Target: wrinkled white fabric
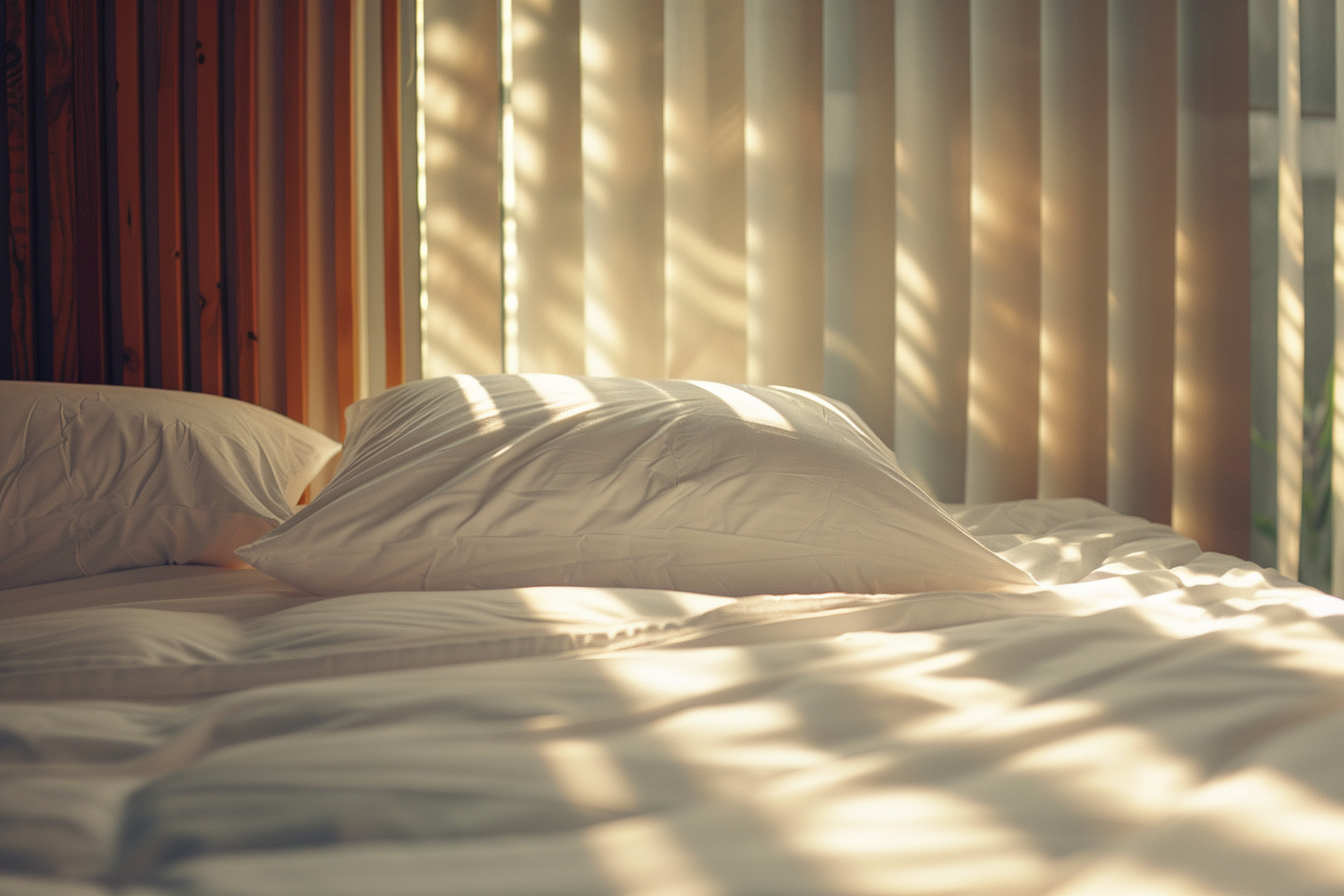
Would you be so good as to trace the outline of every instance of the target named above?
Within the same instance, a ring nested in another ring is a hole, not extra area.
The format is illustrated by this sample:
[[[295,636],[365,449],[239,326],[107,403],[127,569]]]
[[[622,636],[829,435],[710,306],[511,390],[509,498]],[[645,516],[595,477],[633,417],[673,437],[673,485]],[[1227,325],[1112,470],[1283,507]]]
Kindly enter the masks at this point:
[[[250,564],[294,585],[322,594],[372,591],[500,588],[555,585],[668,589],[730,596],[783,593],[1023,590],[1035,584],[1018,569],[983,548],[902,473],[891,451],[844,404],[799,390],[629,378],[495,375],[447,377],[406,384],[352,406],[340,469],[318,497],[290,520],[237,553]]]
[[[87,586],[53,612],[15,616],[4,625],[23,646],[0,677],[19,699],[0,706],[0,810],[0,892],[168,894],[647,894],[1112,894],[1287,896],[1344,892],[1344,762],[1344,603],[1235,558],[1203,553],[1166,527],[1120,516],[1087,501],[1029,501],[952,510],[971,533],[1046,583],[1030,593],[754,595],[739,599],[655,590],[539,588],[307,597],[250,570],[161,578],[134,599],[122,572],[105,577],[111,592]],[[218,694],[168,694],[173,676],[215,684]],[[95,644],[104,665],[95,671],[80,661]],[[374,658],[378,672],[334,675]],[[227,692],[237,669],[255,677]]]
[[[188,563],[239,566],[233,551],[289,518],[306,485],[337,452],[340,445],[320,433],[269,410],[237,400],[173,390],[35,382],[0,381],[0,588],[12,588],[129,568]]]

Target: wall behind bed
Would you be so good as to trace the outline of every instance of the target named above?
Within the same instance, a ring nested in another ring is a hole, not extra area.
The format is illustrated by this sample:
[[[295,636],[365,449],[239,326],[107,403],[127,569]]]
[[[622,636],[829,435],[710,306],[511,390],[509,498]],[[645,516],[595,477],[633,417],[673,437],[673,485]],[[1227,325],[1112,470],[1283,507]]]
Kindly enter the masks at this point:
[[[0,377],[111,383],[189,389],[244,398],[339,436],[339,409],[370,388],[404,380],[403,241],[406,184],[401,177],[404,103],[405,27],[415,27],[397,3],[221,0],[6,0],[0,22],[5,39],[7,164],[0,166],[8,276],[0,285]]]

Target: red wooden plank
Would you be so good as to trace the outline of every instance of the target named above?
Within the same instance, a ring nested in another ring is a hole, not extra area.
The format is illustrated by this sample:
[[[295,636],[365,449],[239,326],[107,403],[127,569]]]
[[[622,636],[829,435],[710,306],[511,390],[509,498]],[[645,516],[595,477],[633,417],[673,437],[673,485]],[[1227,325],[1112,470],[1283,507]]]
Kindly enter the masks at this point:
[[[144,240],[142,228],[142,183],[140,167],[140,41],[138,16],[132,7],[126,5],[116,11],[116,74],[118,85],[116,100],[117,131],[118,225],[118,249],[120,256],[121,300],[120,305],[124,354],[122,374],[124,385],[145,386],[144,265]]]
[[[291,2],[284,6],[284,29],[288,48],[283,58],[284,122],[283,142],[284,194],[284,305],[286,414],[299,422],[308,423],[308,295],[307,150],[306,103],[308,42],[305,2]]]
[[[49,233],[36,235],[37,239],[48,239],[50,248],[51,313],[53,321],[52,374],[55,381],[72,382],[78,381],[79,363],[77,332],[78,312],[75,300],[74,263],[75,172],[72,94],[72,0],[47,0],[46,39],[46,78],[49,184],[51,222]]]
[[[79,382],[98,383],[106,380],[103,268],[103,186],[101,174],[100,68],[98,6],[91,3],[76,3],[71,9],[71,78],[70,97],[73,173],[71,281],[77,340],[77,375]]]
[[[158,53],[160,76],[155,102],[158,125],[157,174],[159,228],[157,236],[158,275],[161,294],[160,310],[161,318],[162,387],[180,389],[184,386],[184,357],[182,208],[179,44],[181,27],[181,12],[179,0],[158,0],[159,44],[146,50]]]
[[[399,17],[400,3],[384,2],[381,7],[381,45],[382,147],[384,230],[384,294],[386,383],[389,387],[402,383],[405,376],[402,215],[401,132],[400,22]]]
[[[18,379],[31,379],[36,375],[34,322],[35,312],[31,264],[30,177],[28,162],[29,121],[28,116],[30,83],[27,33],[31,24],[28,20],[28,3],[6,3],[6,47],[19,55],[13,77],[6,79],[7,159],[10,175],[9,206],[3,211],[9,216],[8,273],[11,299],[10,322],[12,328],[13,374]]]
[[[256,174],[258,162],[257,140],[258,116],[256,75],[257,21],[254,4],[245,0],[235,6],[234,77],[234,144],[230,149],[235,155],[235,178],[237,270],[234,280],[238,312],[236,337],[239,341],[238,362],[239,397],[254,404],[260,400],[257,319],[257,265]]]
[[[197,0],[196,112],[197,244],[192,248],[196,253],[198,282],[195,286],[200,304],[201,391],[213,394],[224,394],[222,288],[223,282],[220,136],[220,44],[218,0]]]
[[[359,325],[356,295],[357,267],[355,172],[354,69],[354,6],[352,0],[335,0],[333,15],[334,184],[335,278],[337,387],[338,407],[344,409],[356,400],[359,361],[358,340]],[[341,433],[344,437],[344,419],[342,414]]]

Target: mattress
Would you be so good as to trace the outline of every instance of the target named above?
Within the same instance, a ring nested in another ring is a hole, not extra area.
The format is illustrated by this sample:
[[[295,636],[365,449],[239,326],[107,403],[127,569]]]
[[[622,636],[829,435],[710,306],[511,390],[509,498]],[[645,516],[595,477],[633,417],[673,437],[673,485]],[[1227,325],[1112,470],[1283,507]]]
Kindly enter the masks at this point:
[[[131,569],[0,590],[0,893],[51,896],[221,894],[762,894],[1320,894],[1344,891],[1344,603],[1239,559],[1205,552],[1170,529],[1076,498],[947,508],[977,542],[1035,578],[1032,589],[717,595],[670,589],[562,585],[316,594],[254,570],[182,565]]]

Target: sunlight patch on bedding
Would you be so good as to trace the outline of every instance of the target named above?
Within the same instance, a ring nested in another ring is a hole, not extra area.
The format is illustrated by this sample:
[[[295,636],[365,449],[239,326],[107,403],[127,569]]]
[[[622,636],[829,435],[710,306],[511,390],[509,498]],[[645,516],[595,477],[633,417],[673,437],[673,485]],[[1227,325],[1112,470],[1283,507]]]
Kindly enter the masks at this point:
[[[1091,581],[1101,577],[1122,577],[1150,572],[1166,568],[1155,562],[1146,554],[1137,552],[1131,555],[1109,558],[1082,581]],[[1142,596],[1141,592],[1135,596]]]
[[[539,756],[548,769],[557,788],[572,805],[592,808],[606,812],[631,812],[638,808],[639,801],[629,779],[607,749],[595,740],[562,738],[552,740],[538,739],[535,744]],[[540,725],[537,729],[544,731],[548,725]]]
[[[1037,886],[1051,865],[1024,834],[999,820],[991,810],[941,789],[905,788],[862,793],[827,800],[801,813],[782,835],[799,853],[810,858],[840,891],[868,893],[984,893],[986,881],[994,881],[1003,893]]]
[[[1185,566],[1180,571],[1180,577],[1182,584],[1188,587],[1192,587],[1223,584],[1225,574],[1221,573],[1199,571]]]
[[[603,665],[603,670],[614,686],[627,696],[637,700],[676,698],[692,694],[700,694],[738,685],[757,676],[757,670],[746,651],[733,648],[715,648],[692,655],[684,652],[671,656],[659,653],[639,654],[624,654]]]
[[[1082,543],[1079,539],[1067,540],[1054,536],[1041,536],[1031,540],[1030,544],[1049,551],[1054,561],[1061,564],[1076,563],[1083,561]],[[1093,536],[1093,538],[1101,538],[1104,536]]]
[[[1022,701],[1023,692],[1017,688],[1002,682],[980,677],[967,677],[959,670],[976,658],[975,650],[959,649],[945,652],[872,676],[868,680],[893,687],[895,693],[919,693],[931,696],[951,707],[983,707],[996,713],[1008,706],[1015,706]]]
[[[612,883],[614,892],[627,896],[718,896],[724,889],[698,866],[692,855],[682,846],[664,824],[655,818],[641,817],[590,827],[583,832],[583,839],[596,864]]]
[[[1309,619],[1302,619],[1289,624],[1280,625],[1239,626],[1228,629],[1229,637],[1257,654],[1260,661],[1268,666],[1304,674],[1314,679],[1325,679],[1337,684],[1344,678],[1344,645],[1339,634],[1325,624]],[[1247,613],[1237,619],[1268,621],[1256,614]]]
[[[490,393],[477,378],[466,375],[455,375],[451,378],[458,386],[467,402],[467,406],[475,423],[479,426],[481,432],[493,432],[503,427],[504,423],[497,405]]]
[[[1145,896],[1229,896],[1225,889],[1204,882],[1196,877],[1167,869],[1161,869],[1130,857],[1121,857],[1107,860],[1087,870],[1080,876],[1048,892],[1050,896],[1116,896],[1120,894],[1141,894]]]
[[[767,697],[721,701],[719,691],[761,678],[756,667],[739,667],[736,661],[745,658],[741,651],[716,649],[704,653],[720,655],[718,663],[698,670],[700,676],[677,677],[689,664],[677,659],[662,667],[669,673],[652,680],[653,688],[681,685],[677,692],[667,689],[656,695],[666,699],[683,699],[680,709],[653,722],[645,733],[682,764],[684,773],[692,776],[699,787],[725,798],[753,802],[763,784],[803,769],[823,767],[837,756],[833,751],[812,741],[833,737],[827,718],[804,714],[805,708],[783,699]],[[608,677],[617,680],[629,664],[604,664]],[[645,703],[653,695],[646,687],[632,694],[636,702]],[[631,677],[626,676],[618,685],[629,689]]]
[[[946,636],[935,631],[885,632],[862,630],[837,635],[835,641],[845,643],[847,654],[851,647],[862,647],[878,651],[878,655],[888,659],[906,657],[910,660],[920,659],[944,652],[947,641]]]
[[[1221,582],[1232,587],[1263,589],[1266,585],[1265,571],[1257,567],[1233,568],[1220,576]]]
[[[1337,847],[1344,841],[1344,806],[1273,768],[1261,766],[1245,770],[1207,785],[1167,824],[1154,829],[1129,847],[1136,854],[1106,860],[1053,893],[1057,896],[1105,896],[1114,893],[1151,893],[1167,896],[1198,896],[1232,893],[1335,893],[1344,891],[1344,856]]]
[[[1174,802],[1187,794],[1203,780],[1199,766],[1169,749],[1156,737],[1140,729],[1119,726],[1087,731],[1029,749],[1011,758],[1003,767],[1007,771],[1039,778],[1066,795],[1074,804],[1102,817],[1119,818],[1134,824],[1150,824],[1160,821],[1171,809]]]
[[[928,634],[900,633],[893,645],[912,654],[912,660],[848,679],[845,685],[859,695],[883,717],[893,718],[891,734],[911,743],[930,743],[994,739],[1040,728],[1049,728],[1095,717],[1098,708],[1090,702],[1061,700],[1019,709],[1025,701],[1024,690],[1002,682],[956,674],[977,655],[971,650],[952,650],[921,658],[921,652],[937,649],[938,641]],[[912,699],[924,704],[922,711],[914,712],[910,709]],[[891,711],[898,706],[906,707],[893,715]],[[1004,727],[1005,720],[1011,720],[1011,730]]]
[[[613,619],[634,621],[651,618],[681,618],[704,613],[734,603],[732,598],[666,590],[640,589],[607,589],[573,586],[537,586],[515,589],[513,593],[531,613],[540,617],[552,618],[557,608],[584,611],[571,615],[591,617],[595,612],[599,620]]]
[[[836,758],[835,752],[810,743],[809,737],[825,737],[826,719],[804,718],[798,708],[783,700],[760,699],[750,701],[697,707],[693,712],[678,714],[658,723],[656,732],[660,745],[681,758],[688,768],[698,767],[697,782],[717,794],[750,800],[762,783],[798,770],[819,767]],[[711,732],[713,743],[707,747],[704,742],[706,731]]]
[[[1298,588],[1264,589],[1255,596],[1260,602],[1275,601],[1289,603],[1314,617],[1320,618],[1344,615],[1344,600],[1325,593],[1311,592]]]
[[[794,431],[794,427],[788,422],[786,418],[764,401],[744,391],[729,385],[704,381],[693,381],[694,385],[712,394],[721,400],[743,420],[752,423],[786,431]]]
[[[569,414],[595,409],[601,405],[600,401],[579,378],[555,374],[521,374],[520,378],[526,382],[541,398],[551,415],[553,421]]]
[[[1272,768],[1252,768],[1209,787],[1195,802],[1198,812],[1209,816],[1209,824],[1253,848],[1278,853],[1292,866],[1312,873],[1322,881],[1344,886],[1344,821],[1344,805],[1328,799]]]
[[[1091,701],[1061,699],[1019,708],[1024,699],[1023,691],[994,682],[983,680],[945,681],[946,686],[930,693],[948,702],[953,710],[907,724],[900,732],[901,736],[915,742],[999,743],[1009,739],[1033,736],[1040,738],[1052,737],[1054,731],[1093,721],[1103,714],[1104,707]]]

